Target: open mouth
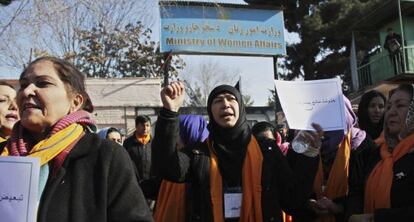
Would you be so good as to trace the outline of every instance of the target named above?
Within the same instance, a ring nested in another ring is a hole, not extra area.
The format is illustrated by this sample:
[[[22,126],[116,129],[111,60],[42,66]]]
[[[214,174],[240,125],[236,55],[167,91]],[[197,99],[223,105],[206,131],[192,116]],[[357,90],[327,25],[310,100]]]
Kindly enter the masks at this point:
[[[220,116],[220,117],[225,118],[234,116],[234,114],[230,113],[225,113],[221,115]]]
[[[10,121],[17,121],[18,119],[18,115],[13,113],[10,113],[6,115],[5,118]]]

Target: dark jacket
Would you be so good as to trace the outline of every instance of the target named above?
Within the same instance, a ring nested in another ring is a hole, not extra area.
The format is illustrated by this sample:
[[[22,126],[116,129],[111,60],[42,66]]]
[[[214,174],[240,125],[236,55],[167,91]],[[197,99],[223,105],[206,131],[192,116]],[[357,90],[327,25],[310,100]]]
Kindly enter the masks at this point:
[[[304,206],[299,209],[292,212],[293,220],[295,222],[306,222],[313,221],[318,219],[318,215],[312,210],[308,203],[307,202]],[[350,159],[352,159],[352,157],[356,151],[354,150],[365,149],[374,145],[375,145],[373,141],[368,137],[366,137],[366,138],[356,149],[351,151],[351,154]],[[334,202],[345,207],[347,198],[348,197],[344,196],[331,200]],[[344,212],[342,213],[334,214],[336,222],[340,222],[345,221],[345,213]],[[333,160],[329,161],[325,161],[330,163],[329,169],[331,168],[333,163],[336,156],[336,152],[330,155],[332,156]],[[312,199],[317,199],[315,194],[312,194]],[[329,175],[329,172],[324,172],[325,175]],[[296,160],[292,160],[290,161],[294,161]]]
[[[401,48],[402,40],[401,35],[394,33],[391,35],[387,35],[384,42],[384,48],[388,50],[390,54],[393,54],[399,51],[400,46]],[[397,48],[398,45],[398,50]],[[394,46],[395,48],[393,48]],[[394,51],[392,50],[394,49]]]
[[[151,161],[151,147],[152,139],[145,145],[141,143],[136,139],[135,134],[126,139],[123,145],[128,153],[134,164],[138,173],[139,179],[139,183],[143,191],[146,198],[152,199],[156,199],[160,184],[161,181],[155,175],[152,168]]]
[[[393,166],[394,175],[391,190],[391,209],[377,209],[374,214],[375,222],[395,221],[402,222],[414,221],[414,152],[411,152],[400,158]],[[350,182],[347,209],[347,216],[354,214],[359,214],[363,213],[364,203],[364,192],[367,179],[373,169],[381,159],[378,146],[372,146],[357,150],[358,152],[351,156],[350,165]]]
[[[123,145],[127,151],[131,158],[137,168],[139,174],[139,178],[142,180],[146,180],[150,178],[152,173],[151,166],[151,145],[152,141],[151,140],[146,144],[145,145],[141,143],[136,139],[135,134],[132,135],[125,140]]]
[[[177,182],[188,182],[192,192],[187,193],[187,200],[186,213],[187,221],[213,221],[211,200],[209,182],[210,158],[208,148],[206,143],[200,143],[192,147],[186,147],[177,152],[176,149],[176,143],[179,129],[178,114],[172,116],[162,109],[158,118],[155,130],[155,137],[153,141],[153,161],[154,167],[161,176],[165,179]],[[318,164],[318,157],[311,158],[301,155],[297,155],[298,160],[295,166],[290,167],[286,159],[273,141],[268,140],[259,142],[263,154],[262,177],[262,205],[263,221],[282,221],[281,209],[288,209],[295,208],[303,204],[309,197]]]
[[[76,144],[65,160],[62,166],[53,179],[50,175],[42,196],[38,211],[38,222],[58,222],[73,221],[80,222],[101,221],[153,221],[152,217],[141,190],[138,184],[132,164],[126,152],[118,145],[108,140],[102,140],[96,134],[88,133]]]

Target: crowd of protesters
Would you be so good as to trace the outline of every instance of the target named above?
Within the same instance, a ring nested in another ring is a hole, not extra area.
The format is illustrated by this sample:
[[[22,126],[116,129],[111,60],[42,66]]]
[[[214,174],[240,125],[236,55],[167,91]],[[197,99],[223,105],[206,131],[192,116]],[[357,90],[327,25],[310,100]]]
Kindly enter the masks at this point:
[[[185,96],[185,85],[181,82],[170,83],[161,90],[162,107],[152,130],[152,119],[144,115],[136,116],[135,131],[124,141],[124,132],[114,127],[101,128],[99,132],[91,115],[93,104],[86,91],[84,83],[84,75],[71,64],[55,57],[42,57],[30,63],[20,75],[18,91],[6,82],[0,82],[0,155],[5,156],[26,156],[39,158],[41,163],[38,189],[37,222],[60,221],[138,221],[177,222],[183,221],[246,222],[276,221],[313,222],[351,222],[414,221],[414,87],[405,83],[390,91],[388,98],[373,89],[361,97],[357,114],[353,110],[350,101],[344,96],[346,130],[324,131],[318,123],[313,123],[314,131],[291,131],[284,125],[278,125],[268,122],[259,122],[251,126],[248,122],[242,95],[238,89],[229,85],[219,85],[209,94],[207,102],[208,121],[201,115],[180,115],[179,111]],[[294,151],[295,142],[301,139],[299,134],[306,138],[308,149],[301,153]]]

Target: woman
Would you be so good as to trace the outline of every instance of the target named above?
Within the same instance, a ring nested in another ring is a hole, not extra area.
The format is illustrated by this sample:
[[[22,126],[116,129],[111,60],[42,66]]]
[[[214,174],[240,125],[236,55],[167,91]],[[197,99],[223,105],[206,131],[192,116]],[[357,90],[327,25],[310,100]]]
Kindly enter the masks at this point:
[[[347,185],[349,169],[349,160],[353,151],[373,144],[372,140],[366,138],[366,133],[355,127],[357,119],[350,102],[346,97],[343,96],[345,111],[346,130],[329,131],[324,133],[324,138],[322,141],[320,165],[314,183],[314,193],[313,197],[304,208],[294,213],[294,221],[302,221],[307,222],[311,221],[332,222],[337,222],[344,221],[344,207],[348,189]]]
[[[186,193],[190,192],[188,186],[184,183],[174,183],[169,181],[163,180],[161,184],[160,191],[158,195],[154,217],[155,222],[180,222],[185,221],[186,197]],[[193,146],[206,140],[209,134],[207,128],[207,123],[203,117],[199,115],[179,115],[179,138],[177,148],[180,149],[186,146]]]
[[[155,130],[153,149],[154,166],[160,175],[165,179],[177,182],[187,182],[192,191],[188,199],[186,214],[187,221],[213,221],[217,222],[228,221],[282,221],[281,209],[288,209],[300,206],[308,197],[316,171],[322,129],[316,124],[317,132],[304,132],[312,148],[303,154],[298,154],[296,165],[291,168],[280,150],[273,141],[260,143],[252,135],[246,117],[245,107],[240,92],[232,86],[222,85],[215,88],[209,95],[207,109],[209,116],[209,137],[205,142],[194,146],[185,147],[180,150],[176,150],[176,138],[178,134],[178,111],[184,99],[184,85],[179,82],[174,82],[164,88],[160,93],[164,108],[160,111]]]
[[[121,145],[122,145],[122,137],[121,133],[117,128],[111,127],[107,127],[100,130],[99,130],[98,134],[101,139],[106,139],[111,140]]]
[[[16,95],[16,92],[13,86],[4,81],[0,81],[0,142],[2,142],[6,140],[11,135],[12,129],[14,125],[19,119],[19,117],[16,103],[15,99]]]
[[[152,221],[150,213],[138,184],[132,165],[127,153],[116,144],[101,139],[95,134],[90,132],[96,128],[88,115],[94,109],[84,86],[84,76],[72,65],[62,60],[51,57],[44,57],[31,62],[21,75],[19,80],[20,88],[17,95],[17,99],[21,120],[17,123],[2,155],[39,157],[41,163],[39,187],[39,200],[37,221],[41,222],[64,221]]]
[[[384,95],[376,90],[372,90],[364,94],[361,98],[358,108],[358,114],[357,112],[359,128],[365,131],[373,140],[377,139],[380,135],[383,129],[384,115],[386,99]]]
[[[413,150],[414,144],[414,89],[412,85],[403,84],[390,92],[390,96],[385,108],[384,125],[384,134],[385,142],[378,147],[372,146],[361,150],[352,162],[350,179],[349,204],[348,214],[352,215],[349,221],[356,222],[361,221],[373,221],[377,222],[388,221],[414,221],[414,154]]]
[[[253,127],[252,128],[252,133],[258,141],[259,140],[268,139],[275,140],[275,141],[277,145],[285,156],[287,155],[289,147],[289,143],[283,141],[281,134],[279,133],[271,123],[264,121],[256,123],[255,123]]]

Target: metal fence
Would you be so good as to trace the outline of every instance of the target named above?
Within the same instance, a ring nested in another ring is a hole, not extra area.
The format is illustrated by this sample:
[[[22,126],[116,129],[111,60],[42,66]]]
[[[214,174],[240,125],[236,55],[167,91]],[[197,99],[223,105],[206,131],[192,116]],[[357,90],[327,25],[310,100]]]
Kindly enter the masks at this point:
[[[405,47],[398,53],[391,55],[385,50],[379,53],[374,55],[370,58],[369,62],[358,67],[358,77],[360,89],[365,87],[376,83],[382,80],[388,79],[394,76],[402,74],[414,74],[414,45],[409,47]]]

